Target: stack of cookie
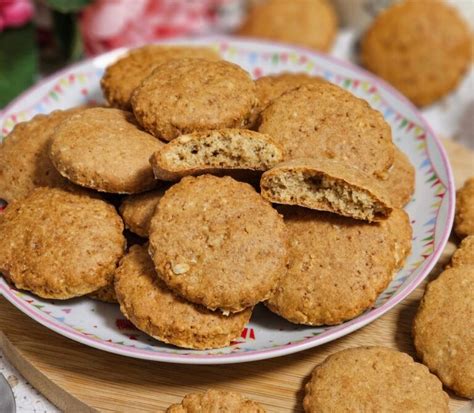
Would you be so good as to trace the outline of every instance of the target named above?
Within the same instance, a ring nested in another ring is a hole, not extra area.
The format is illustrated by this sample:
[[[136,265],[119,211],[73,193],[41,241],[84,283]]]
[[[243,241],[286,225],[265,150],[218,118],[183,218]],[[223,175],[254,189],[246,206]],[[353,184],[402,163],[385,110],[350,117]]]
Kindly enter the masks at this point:
[[[219,59],[213,51],[203,48],[148,46],[134,51],[107,68],[101,84],[110,107],[78,108],[35,118],[14,128],[0,148],[0,196],[10,202],[0,220],[0,231],[9,242],[0,251],[0,272],[14,285],[45,298],[64,299],[87,295],[109,302],[119,301],[122,313],[140,329],[159,340],[186,348],[203,349],[224,347],[240,334],[256,305],[263,302],[271,311],[294,323],[317,326],[339,324],[372,307],[380,293],[387,287],[411,250],[411,225],[403,208],[414,190],[414,170],[406,156],[393,145],[389,124],[368,103],[324,80],[299,74],[281,74],[254,80],[239,66]],[[124,227],[144,240],[126,248]]]

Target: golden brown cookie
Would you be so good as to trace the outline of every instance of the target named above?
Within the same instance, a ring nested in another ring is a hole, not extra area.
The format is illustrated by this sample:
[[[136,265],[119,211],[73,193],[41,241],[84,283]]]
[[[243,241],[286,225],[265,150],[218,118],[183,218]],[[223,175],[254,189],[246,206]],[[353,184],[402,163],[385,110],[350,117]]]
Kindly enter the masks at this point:
[[[431,0],[428,7],[425,1],[405,0],[393,5],[377,17],[363,38],[361,46],[361,61],[367,68],[393,85],[417,105],[422,106],[432,103],[455,88],[472,59],[472,42],[469,27],[459,15],[455,9],[443,1]]]
[[[51,142],[50,157],[54,165],[61,174],[76,184],[103,192],[120,193],[133,193],[142,192],[152,188],[156,185],[149,159],[152,154],[165,145],[154,137],[138,128],[131,113],[117,109],[107,108],[90,108],[76,113],[63,122],[55,132]]]
[[[362,171],[347,164],[324,159],[299,158],[284,162],[265,172],[262,176],[260,185],[262,197],[273,203],[301,206],[316,210],[332,212],[341,215],[371,222],[383,220],[389,216],[392,210],[385,191],[374,177],[366,174]]]
[[[181,59],[170,61],[159,66],[142,83],[135,91],[132,97],[132,105],[134,113],[137,119],[144,128],[155,136],[169,141],[182,134],[204,130],[226,128],[244,128],[250,123],[250,119],[257,102],[255,85],[247,72],[235,64],[224,61],[212,61],[201,59]]]
[[[182,46],[168,46],[148,45],[146,46],[134,49],[114,63],[106,68],[103,78],[101,80],[101,87],[106,99],[111,106],[126,110],[131,110],[131,106],[130,99],[133,92],[145,78],[149,76],[156,67],[161,64],[173,59],[186,58],[201,58],[211,60],[219,60],[219,55],[209,48]]]
[[[295,207],[280,208],[284,215],[289,241],[289,267],[287,275],[282,277],[274,293],[265,304],[273,312],[296,324],[317,325],[334,325],[353,318],[374,305],[378,296],[391,282],[399,260],[397,256],[395,234],[392,233],[393,225],[388,224],[392,217],[380,224],[376,223],[372,224],[332,214]]]
[[[245,36],[267,39],[304,46],[317,50],[328,51],[331,47],[337,31],[338,22],[336,13],[330,1],[326,0],[300,0],[296,1],[280,0],[269,0],[253,7],[237,34]]]
[[[391,129],[379,112],[371,108],[368,103],[335,85],[321,82],[304,85],[277,98],[261,114],[262,121],[258,131],[269,135],[285,149],[285,160],[300,158],[317,158],[332,159],[358,168],[369,174],[383,175],[392,165],[394,157],[394,150],[391,138]]]
[[[416,362],[407,354],[392,349],[374,346],[368,347],[349,348],[335,353],[326,358],[324,362],[315,368],[310,379],[305,388],[304,409],[306,413],[339,412],[353,412],[376,413],[384,412],[439,413],[449,413],[448,403],[449,398],[442,388],[441,382],[421,364]]]
[[[246,399],[241,394],[234,392],[210,389],[203,393],[194,393],[186,395],[181,403],[172,405],[166,410],[166,413],[196,413],[200,412],[219,413],[265,413],[266,411],[259,403]]]
[[[384,188],[387,195],[392,206],[398,208],[402,208],[410,201],[415,189],[415,170],[408,158],[401,150],[396,147],[394,149],[394,163],[386,175],[385,179],[379,179],[379,184]]]
[[[469,235],[474,235],[474,177],[468,179],[457,193],[456,202],[456,211],[454,229],[457,235],[462,238]]]
[[[169,189],[161,199],[150,224],[150,252],[159,276],[169,287],[188,300],[214,310],[219,309],[225,312],[238,312],[268,298],[281,276],[285,275],[287,258],[287,243],[285,227],[281,216],[251,186],[228,177],[221,178],[210,175],[202,175],[198,177],[186,177]]]
[[[460,267],[466,265],[474,265],[474,234],[463,239],[458,248],[454,253],[451,260],[451,267]]]
[[[135,195],[131,195],[125,198],[120,206],[119,211],[125,223],[125,227],[134,233],[142,237],[148,237],[150,222],[156,207],[167,188],[161,188],[156,190]]]
[[[379,223],[383,226],[387,226],[387,230],[393,237],[395,244],[394,251],[396,259],[396,271],[400,270],[404,266],[406,259],[410,254],[412,249],[412,245],[413,231],[408,214],[402,209],[394,208],[389,219]]]
[[[113,279],[105,286],[94,292],[89,294],[89,297],[102,302],[115,304],[118,303],[115,291]]]
[[[283,150],[269,136],[246,129],[220,129],[211,131],[196,132],[178,137],[153,154],[150,160],[156,178],[170,181],[177,180],[184,176],[207,173],[224,172],[236,170],[265,171],[283,160]]]
[[[37,115],[29,121],[17,124],[12,131],[3,141],[0,146],[0,198],[9,202],[26,197],[34,188],[42,186],[46,187],[63,187],[68,186],[68,181],[59,174],[49,158],[49,148],[51,137],[57,126],[75,111],[74,109],[65,111],[55,111],[47,115]]]
[[[129,251],[121,262],[115,276],[115,289],[122,313],[139,329],[161,341],[184,348],[203,349],[218,348],[228,346],[233,339],[239,337],[245,325],[249,320],[252,312],[251,308],[236,314],[225,316],[219,312],[213,312],[202,307],[191,303],[175,295],[156,275],[152,261],[145,247],[136,245],[131,247]]]
[[[413,324],[413,331],[414,341],[417,352],[424,364],[441,379],[444,385],[463,397],[474,398],[474,265],[463,265],[445,270],[436,280],[428,284]]]
[[[0,250],[0,272],[18,288],[30,291],[43,298],[65,299],[84,295],[97,290],[108,284],[124,251],[123,223],[113,207],[101,200],[93,198],[83,193],[73,193],[54,188],[37,188],[24,198],[8,205],[0,221],[0,232],[7,241]]]

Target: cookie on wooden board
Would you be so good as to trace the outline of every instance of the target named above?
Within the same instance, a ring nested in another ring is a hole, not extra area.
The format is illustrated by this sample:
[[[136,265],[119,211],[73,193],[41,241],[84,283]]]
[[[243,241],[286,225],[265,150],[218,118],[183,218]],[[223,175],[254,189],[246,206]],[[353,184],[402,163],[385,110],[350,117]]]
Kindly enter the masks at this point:
[[[209,174],[196,177],[186,177],[169,189],[161,199],[150,224],[150,251],[159,277],[174,291],[188,300],[214,310],[219,309],[224,312],[237,312],[267,299],[286,271],[287,255],[287,239],[283,218],[251,186],[228,177],[216,177]]]
[[[108,284],[125,249],[125,240],[123,234],[123,223],[113,207],[103,201],[82,193],[67,192],[56,188],[37,188],[26,197],[8,205],[0,221],[0,232],[7,241],[0,250],[0,272],[18,288],[30,291],[43,298],[66,299],[81,296],[95,291]]]
[[[461,238],[470,235],[474,235],[474,177],[467,179],[461,189],[458,190],[456,198],[456,210],[454,228],[455,233]]]
[[[145,247],[133,245],[122,260],[115,276],[115,289],[122,313],[139,329],[161,341],[184,348],[203,349],[218,348],[228,346],[232,340],[239,337],[245,325],[249,320],[252,312],[251,307],[239,313],[226,316],[219,312],[214,312],[197,305],[193,304],[174,294],[156,275],[153,263]]]
[[[304,408],[306,413],[339,412],[365,412],[369,413],[409,411],[415,413],[449,413],[448,403],[449,398],[442,388],[441,382],[423,365],[416,362],[407,354],[388,348],[375,346],[350,348],[334,353],[314,369],[310,380],[306,385],[305,389]]]

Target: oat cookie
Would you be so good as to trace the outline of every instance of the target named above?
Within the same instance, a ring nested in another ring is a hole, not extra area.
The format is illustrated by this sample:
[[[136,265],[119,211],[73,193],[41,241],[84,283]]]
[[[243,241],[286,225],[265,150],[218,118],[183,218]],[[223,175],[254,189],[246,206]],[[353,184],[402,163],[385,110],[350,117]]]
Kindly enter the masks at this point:
[[[204,130],[224,128],[244,128],[250,123],[252,114],[257,104],[256,90],[255,85],[247,72],[235,64],[224,61],[210,61],[202,59],[181,59],[170,61],[159,66],[142,83],[135,91],[132,97],[132,106],[136,118],[145,129],[157,137],[169,141],[182,134]]]
[[[50,150],[50,157],[57,170],[64,176],[76,184],[103,192],[120,193],[137,193],[153,188],[156,184],[149,161],[150,156],[165,144],[138,128],[131,113],[117,109],[105,108],[92,108],[83,110],[74,114],[59,127],[54,134]]]
[[[474,265],[474,234],[463,239],[458,248],[454,253],[451,260],[451,266],[456,267],[467,265]]]
[[[441,379],[444,385],[463,397],[474,398],[474,265],[461,265],[446,270],[434,281],[428,285],[414,321],[413,330],[414,341],[417,352],[424,364]]]
[[[89,294],[89,297],[102,302],[115,304],[118,303],[116,295],[114,286],[113,279],[107,285],[94,292]]]
[[[166,189],[165,187],[155,190],[135,195],[131,195],[125,198],[120,206],[119,211],[125,223],[125,227],[134,233],[142,237],[148,237],[149,231],[149,225],[155,209],[164,193]]]
[[[240,336],[242,330],[250,318],[252,311],[251,307],[237,314],[226,316],[219,312],[213,312],[202,307],[191,303],[175,295],[156,275],[153,263],[145,247],[136,245],[131,247],[129,251],[123,259],[116,273],[115,280],[115,289],[122,313],[139,329],[161,341],[181,347],[197,349],[205,349],[225,347],[234,339]]]
[[[413,229],[412,228],[409,216],[403,209],[398,208],[394,208],[389,219],[381,222],[380,225],[387,226],[387,230],[393,237],[395,244],[394,251],[396,259],[396,271],[400,270],[405,264],[406,258],[410,255],[412,248]]]
[[[357,167],[369,174],[383,175],[393,163],[394,153],[390,127],[379,112],[371,108],[368,103],[335,85],[321,82],[304,85],[277,98],[261,114],[262,121],[258,131],[268,134],[285,149],[285,160],[300,158],[320,158],[331,159]]]
[[[261,196],[271,202],[289,205],[297,205],[312,209],[331,212],[341,215],[371,222],[383,220],[389,216],[392,210],[385,191],[372,176],[366,174],[360,170],[343,163],[322,159],[300,158],[281,163],[263,174],[261,180]]]
[[[408,158],[401,150],[396,147],[394,149],[394,163],[387,173],[385,179],[379,179],[379,184],[384,188],[387,195],[392,206],[398,208],[402,208],[410,201],[415,189],[415,170]]]
[[[387,348],[374,346],[368,347],[349,348],[335,353],[327,357],[325,361],[313,370],[312,376],[305,389],[304,408],[306,413],[335,412],[354,412],[375,413],[386,412],[439,413],[449,413],[448,396],[442,389],[441,382],[421,364],[416,362],[407,354]]]
[[[374,305],[378,296],[390,283],[398,263],[395,238],[392,232],[392,226],[387,224],[392,217],[380,224],[376,223],[372,224],[328,213],[296,207],[285,207],[279,209],[284,215],[289,241],[289,267],[287,275],[282,277],[274,293],[265,304],[273,312],[296,324],[315,325],[334,325],[353,318]]]
[[[301,0],[297,1],[279,0],[269,0],[255,6],[251,11],[238,32],[239,35],[267,39],[304,46],[317,50],[328,51],[331,47],[337,31],[337,15],[330,1],[324,0]]]
[[[457,193],[456,202],[456,211],[454,229],[457,235],[461,238],[470,235],[474,235],[474,177],[468,179]]]
[[[225,312],[238,312],[268,298],[280,278],[286,273],[287,253],[286,232],[282,217],[249,185],[227,177],[220,178],[210,175],[202,175],[198,177],[186,177],[168,190],[160,201],[150,224],[150,252],[159,276],[169,287],[188,300],[212,309],[219,309]]]
[[[363,38],[361,45],[361,61],[367,68],[393,85],[416,104],[422,106],[432,103],[455,88],[472,59],[472,42],[469,28],[454,8],[443,1],[432,0],[427,8],[426,2],[414,0],[406,0],[395,4],[377,17]]]
[[[46,115],[37,115],[29,121],[17,124],[12,131],[3,141],[0,145],[0,197],[8,202],[25,197],[35,188],[40,186],[57,187],[63,187],[68,186],[68,181],[59,174],[50,160],[48,151],[51,137],[57,126],[75,111],[76,110],[56,111]]]
[[[181,46],[168,46],[149,45],[131,50],[128,54],[106,68],[103,78],[101,80],[101,87],[106,99],[111,106],[126,110],[131,110],[131,105],[130,101],[132,93],[141,83],[147,77],[148,77],[157,66],[173,59],[188,58],[201,58],[211,60],[220,60],[219,55],[210,48]]]
[[[156,179],[176,181],[184,176],[237,170],[264,171],[274,166],[283,160],[283,150],[269,136],[246,129],[221,129],[210,131],[196,132],[178,137],[153,154],[150,159]]]
[[[18,288],[30,291],[43,298],[66,299],[87,294],[105,286],[111,279],[119,260],[123,254],[125,246],[122,221],[113,207],[105,202],[82,193],[73,193],[54,188],[37,188],[22,200],[12,202],[6,209],[0,221],[0,232],[7,241],[0,250],[0,272]]]
[[[265,413],[266,411],[259,403],[246,399],[240,393],[210,389],[203,393],[194,393],[186,395],[181,403],[170,406],[166,411],[166,413],[192,413],[203,412],[236,413]]]

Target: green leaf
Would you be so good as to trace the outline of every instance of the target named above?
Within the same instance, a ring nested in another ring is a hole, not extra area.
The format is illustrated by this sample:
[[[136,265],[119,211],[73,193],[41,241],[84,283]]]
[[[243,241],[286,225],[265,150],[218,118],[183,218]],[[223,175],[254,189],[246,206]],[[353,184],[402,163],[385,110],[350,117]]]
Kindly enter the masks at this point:
[[[0,107],[4,106],[21,92],[34,82],[37,72],[37,52],[35,42],[36,31],[31,23],[20,28],[10,28],[0,33]]]
[[[46,3],[52,8],[57,11],[64,13],[76,12],[82,10],[86,6],[92,2],[92,0],[46,0]]]

